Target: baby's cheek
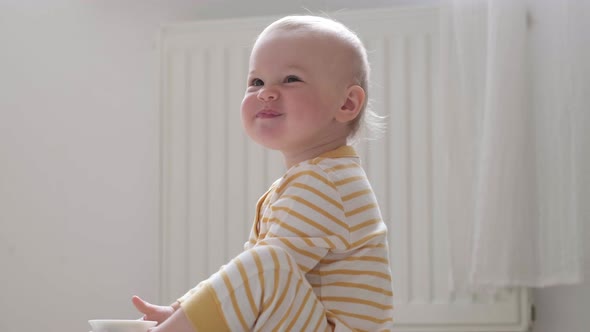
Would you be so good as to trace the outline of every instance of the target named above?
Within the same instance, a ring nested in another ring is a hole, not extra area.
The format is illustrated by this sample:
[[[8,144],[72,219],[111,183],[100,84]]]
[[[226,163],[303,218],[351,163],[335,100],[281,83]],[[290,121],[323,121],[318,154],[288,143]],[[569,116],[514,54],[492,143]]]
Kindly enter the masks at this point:
[[[242,116],[247,116],[252,114],[250,113],[255,113],[256,107],[256,97],[252,95],[246,95],[243,100],[241,106],[241,110]]]

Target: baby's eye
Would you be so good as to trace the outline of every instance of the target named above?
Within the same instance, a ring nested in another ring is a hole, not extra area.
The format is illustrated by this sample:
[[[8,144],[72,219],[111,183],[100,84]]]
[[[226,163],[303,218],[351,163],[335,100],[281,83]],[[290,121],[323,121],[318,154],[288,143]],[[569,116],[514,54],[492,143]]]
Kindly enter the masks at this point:
[[[285,80],[286,83],[301,82],[301,79],[296,76],[292,75],[290,75],[286,77]]]
[[[264,84],[265,83],[261,80],[257,78],[255,78],[250,81],[250,86],[263,86]]]

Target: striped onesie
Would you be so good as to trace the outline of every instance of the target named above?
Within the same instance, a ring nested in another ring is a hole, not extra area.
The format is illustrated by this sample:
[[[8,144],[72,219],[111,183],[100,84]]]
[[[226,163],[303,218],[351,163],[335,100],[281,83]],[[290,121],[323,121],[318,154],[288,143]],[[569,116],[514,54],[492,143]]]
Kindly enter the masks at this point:
[[[392,328],[393,300],[386,227],[382,220],[375,196],[353,148],[344,146],[291,167],[283,177],[276,181],[258,202],[255,222],[244,251],[217,272],[179,299],[182,308],[197,331],[386,331]]]

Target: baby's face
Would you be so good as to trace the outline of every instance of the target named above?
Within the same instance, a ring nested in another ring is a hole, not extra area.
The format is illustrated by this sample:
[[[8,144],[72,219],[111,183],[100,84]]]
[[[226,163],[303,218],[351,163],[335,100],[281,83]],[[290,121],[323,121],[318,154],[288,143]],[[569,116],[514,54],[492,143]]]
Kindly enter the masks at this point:
[[[352,53],[333,37],[315,36],[297,31],[276,30],[263,35],[256,43],[251,55],[247,89],[242,104],[242,121],[247,134],[257,142],[265,147],[291,153],[296,153],[347,135],[349,127],[335,120],[335,114],[345,102],[347,88],[352,83]]]

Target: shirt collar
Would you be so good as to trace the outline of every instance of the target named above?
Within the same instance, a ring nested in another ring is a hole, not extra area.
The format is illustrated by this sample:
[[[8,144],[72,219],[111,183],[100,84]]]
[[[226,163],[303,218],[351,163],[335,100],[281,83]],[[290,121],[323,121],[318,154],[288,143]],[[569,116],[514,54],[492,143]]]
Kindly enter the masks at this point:
[[[353,147],[348,145],[345,145],[330,151],[324,153],[317,157],[322,158],[339,158],[354,157],[358,157],[357,153]]]

